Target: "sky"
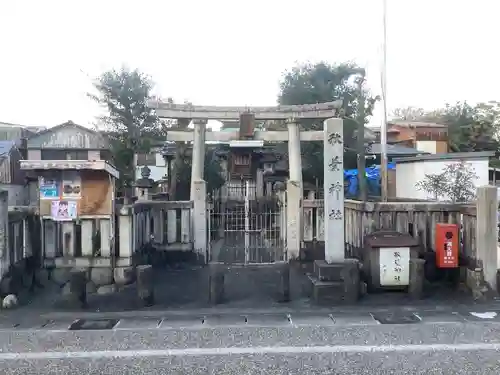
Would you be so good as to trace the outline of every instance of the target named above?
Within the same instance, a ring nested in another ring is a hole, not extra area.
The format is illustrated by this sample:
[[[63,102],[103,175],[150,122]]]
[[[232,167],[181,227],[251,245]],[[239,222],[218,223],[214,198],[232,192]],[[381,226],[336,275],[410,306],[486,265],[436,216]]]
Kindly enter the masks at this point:
[[[196,105],[275,105],[282,73],[298,62],[316,62],[321,60],[333,63],[353,61],[366,68],[368,84],[375,95],[381,93],[382,0],[251,0],[185,0],[181,1],[151,0],[88,0],[79,2],[64,0],[0,0],[0,121],[26,125],[52,126],[71,120],[82,125],[91,125],[101,110],[85,94],[92,90],[91,79],[107,69],[127,66],[148,73],[156,83],[155,94],[179,102],[187,100]],[[500,99],[500,55],[498,48],[500,0],[387,0],[387,103],[389,112],[398,107],[413,106],[431,109],[460,100],[476,102]],[[378,105],[370,124],[378,127],[382,121],[382,105]]]

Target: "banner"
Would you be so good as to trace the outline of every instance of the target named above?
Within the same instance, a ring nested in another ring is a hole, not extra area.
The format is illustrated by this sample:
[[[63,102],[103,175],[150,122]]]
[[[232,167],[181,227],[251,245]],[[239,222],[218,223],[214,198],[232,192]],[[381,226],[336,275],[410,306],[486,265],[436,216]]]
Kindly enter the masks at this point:
[[[79,199],[81,196],[81,180],[80,176],[76,173],[70,174],[65,172],[64,177],[62,184],[62,199]]]
[[[58,201],[60,200],[51,202],[51,214],[52,220],[57,221],[71,221],[77,219],[77,201]]]
[[[52,180],[46,179],[42,178],[40,178],[40,199],[59,199],[59,182],[56,180]]]

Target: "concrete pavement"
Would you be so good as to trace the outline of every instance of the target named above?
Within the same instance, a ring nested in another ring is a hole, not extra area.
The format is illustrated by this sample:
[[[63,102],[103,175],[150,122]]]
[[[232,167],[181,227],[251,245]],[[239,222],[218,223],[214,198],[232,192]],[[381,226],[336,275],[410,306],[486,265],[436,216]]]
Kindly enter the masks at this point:
[[[164,313],[163,318],[135,316],[116,318],[106,322],[93,320],[89,315],[85,322],[77,322],[69,316],[31,318],[27,320],[6,319],[0,322],[0,373],[7,374],[114,374],[118,373],[139,374],[382,374],[498,374],[500,370],[500,311],[424,311],[380,310],[372,313],[351,311],[321,312],[300,311],[283,313],[232,312],[196,314]],[[71,328],[85,328],[81,330],[68,330]]]

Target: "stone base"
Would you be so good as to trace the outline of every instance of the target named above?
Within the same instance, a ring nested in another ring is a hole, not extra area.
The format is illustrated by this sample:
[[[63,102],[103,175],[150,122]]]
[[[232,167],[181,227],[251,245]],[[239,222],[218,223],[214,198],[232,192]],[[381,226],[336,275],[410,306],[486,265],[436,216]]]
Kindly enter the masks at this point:
[[[154,279],[153,270],[151,265],[141,265],[136,268],[137,289],[139,302],[142,306],[147,307],[154,305]]]
[[[87,304],[87,295],[86,291],[87,277],[85,270],[75,270],[77,269],[71,271],[69,282],[69,293],[67,297],[74,307],[85,308]]]
[[[320,304],[345,303],[354,303],[359,300],[360,292],[360,280],[359,261],[355,259],[346,259],[342,262],[338,262],[330,264],[323,260],[318,260],[314,262],[314,269],[313,274],[309,275],[310,285],[311,285],[309,293],[314,302]]]
[[[209,288],[208,295],[209,303],[213,305],[219,304],[223,302],[224,296],[224,281],[225,277],[223,267],[217,265],[209,265]]]
[[[278,302],[289,302],[291,299],[290,274],[290,263],[260,264],[234,265],[218,263],[211,263],[209,266],[209,277],[208,300],[210,304],[214,305],[222,303],[227,299],[225,287],[225,283],[228,277],[230,278],[232,274],[240,272],[239,277],[245,280],[244,273],[248,278],[248,272],[262,272],[268,274],[277,272],[279,276],[277,282],[279,289],[276,297]]]

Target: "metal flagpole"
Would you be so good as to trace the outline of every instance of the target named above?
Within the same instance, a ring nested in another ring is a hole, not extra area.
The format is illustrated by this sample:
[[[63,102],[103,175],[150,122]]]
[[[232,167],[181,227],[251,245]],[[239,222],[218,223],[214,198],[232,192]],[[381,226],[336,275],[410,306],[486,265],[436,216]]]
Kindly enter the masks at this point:
[[[383,0],[383,40],[382,49],[383,53],[381,78],[383,109],[383,119],[381,129],[381,195],[382,201],[386,202],[388,199],[388,178],[387,174],[388,170],[387,149],[387,77],[386,71],[387,57],[387,0]]]

